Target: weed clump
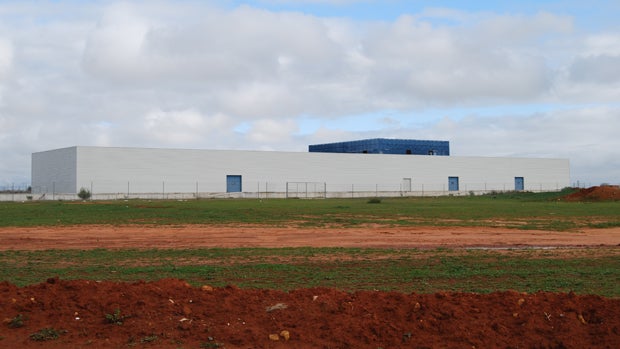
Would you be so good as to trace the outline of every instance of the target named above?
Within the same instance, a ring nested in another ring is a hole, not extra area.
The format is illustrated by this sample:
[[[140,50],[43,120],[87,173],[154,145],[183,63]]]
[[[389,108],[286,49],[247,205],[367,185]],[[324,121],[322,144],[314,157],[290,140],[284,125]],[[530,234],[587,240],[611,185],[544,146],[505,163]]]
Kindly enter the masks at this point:
[[[109,323],[113,324],[122,325],[127,316],[122,316],[121,313],[120,309],[116,309],[114,313],[112,314],[106,314],[105,317],[106,322]]]
[[[149,335],[151,336],[146,336],[141,339],[141,343],[148,343],[156,341],[158,338],[158,336],[156,335]]]
[[[24,326],[24,316],[23,318],[22,314],[18,314],[18,315],[8,321],[7,324],[9,328],[19,328]]]
[[[45,341],[58,339],[60,334],[56,329],[52,328],[44,328],[34,333],[29,336],[30,339],[34,341]]]

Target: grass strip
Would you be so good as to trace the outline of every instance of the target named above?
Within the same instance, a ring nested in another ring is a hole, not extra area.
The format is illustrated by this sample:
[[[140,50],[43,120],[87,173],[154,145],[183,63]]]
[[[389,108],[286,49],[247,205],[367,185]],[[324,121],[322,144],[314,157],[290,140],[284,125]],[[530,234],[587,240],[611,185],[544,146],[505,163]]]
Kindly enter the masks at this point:
[[[620,248],[610,248],[558,250],[457,250],[449,249],[427,250],[403,250],[324,248],[295,248],[273,249],[238,248],[234,249],[141,250],[126,249],[116,250],[101,249],[84,251],[68,250],[33,251],[5,251],[0,253],[0,279],[22,286],[42,282],[47,278],[57,276],[63,279],[79,279],[120,281],[157,280],[163,278],[181,278],[196,286],[206,284],[217,286],[233,284],[242,288],[264,288],[286,290],[311,287],[332,287],[345,290],[376,290],[427,293],[450,291],[485,293],[499,290],[573,292],[583,294],[596,294],[609,297],[620,297]]]

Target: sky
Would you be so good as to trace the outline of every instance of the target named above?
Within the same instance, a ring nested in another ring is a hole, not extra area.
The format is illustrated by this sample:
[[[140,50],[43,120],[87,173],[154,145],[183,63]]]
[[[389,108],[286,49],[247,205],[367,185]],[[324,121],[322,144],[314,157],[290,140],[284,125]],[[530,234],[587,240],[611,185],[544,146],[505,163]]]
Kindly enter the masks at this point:
[[[30,184],[31,153],[73,146],[95,146],[288,151],[304,152],[313,144],[372,138],[406,138],[450,141],[451,156],[569,158],[572,185],[620,184],[620,20],[620,1],[398,1],[394,0],[116,1],[0,1],[0,188]]]

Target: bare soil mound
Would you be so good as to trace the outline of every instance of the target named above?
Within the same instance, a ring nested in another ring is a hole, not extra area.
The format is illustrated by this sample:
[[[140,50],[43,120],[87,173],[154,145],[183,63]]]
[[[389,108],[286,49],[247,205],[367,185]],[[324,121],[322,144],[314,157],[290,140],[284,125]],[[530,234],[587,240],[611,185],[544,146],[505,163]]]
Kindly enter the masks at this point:
[[[620,348],[620,300],[600,297],[558,293],[525,294],[514,292],[497,292],[485,295],[456,293],[418,294],[367,291],[351,293],[325,288],[302,289],[289,292],[269,290],[242,290],[232,286],[224,288],[192,287],[180,280],[168,279],[152,282],[122,283],[49,279],[46,283],[19,288],[6,282],[0,283],[0,309],[5,319],[0,329],[0,347],[9,348],[226,348],[456,348]]]
[[[620,200],[620,186],[604,185],[606,186],[596,186],[588,188],[581,189],[574,193],[568,195],[564,197],[564,200],[569,201],[615,201]]]

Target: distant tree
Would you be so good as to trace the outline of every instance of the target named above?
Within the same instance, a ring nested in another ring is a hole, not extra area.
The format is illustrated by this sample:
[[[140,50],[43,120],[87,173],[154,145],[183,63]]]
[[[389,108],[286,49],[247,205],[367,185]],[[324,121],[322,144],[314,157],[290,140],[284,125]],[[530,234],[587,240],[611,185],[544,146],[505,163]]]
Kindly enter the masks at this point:
[[[82,187],[78,193],[77,196],[83,200],[88,200],[91,196],[91,192],[87,189],[83,187]]]

